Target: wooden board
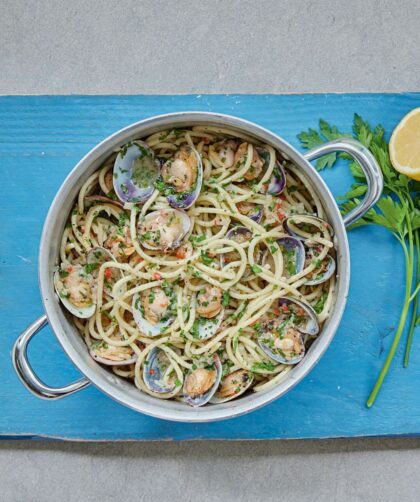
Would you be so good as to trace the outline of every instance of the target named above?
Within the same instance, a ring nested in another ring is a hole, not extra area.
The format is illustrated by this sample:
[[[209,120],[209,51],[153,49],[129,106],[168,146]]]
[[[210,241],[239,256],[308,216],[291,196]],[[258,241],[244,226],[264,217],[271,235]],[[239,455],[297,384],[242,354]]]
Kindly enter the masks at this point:
[[[389,133],[406,112],[420,105],[420,94],[321,94],[317,95],[228,95],[68,97],[0,97],[0,222],[1,227],[0,252],[0,375],[0,436],[4,438],[56,438],[93,440],[240,439],[313,438],[380,435],[415,435],[420,433],[420,340],[415,336],[411,362],[408,369],[402,369],[402,349],[398,352],[383,390],[374,408],[368,411],[365,401],[383,361],[398,319],[403,295],[403,257],[398,245],[386,231],[379,228],[360,229],[350,233],[352,268],[350,294],[345,314],[335,339],[321,361],[302,383],[276,402],[244,417],[217,423],[193,425],[167,422],[142,415],[127,409],[92,388],[58,401],[48,402],[35,398],[20,383],[12,367],[10,356],[12,344],[21,331],[43,311],[37,284],[37,256],[42,225],[55,192],[77,161],[99,141],[123,126],[156,114],[186,110],[216,111],[236,115],[253,121],[278,133],[295,146],[299,146],[296,136],[302,129],[316,126],[320,116],[346,130],[350,130],[353,113],[358,112],[373,123],[381,122]],[[62,352],[51,332],[46,330],[34,340],[29,352],[36,370],[49,384],[64,384],[74,379],[78,373]],[[336,195],[344,194],[352,179],[342,165],[323,174]]]

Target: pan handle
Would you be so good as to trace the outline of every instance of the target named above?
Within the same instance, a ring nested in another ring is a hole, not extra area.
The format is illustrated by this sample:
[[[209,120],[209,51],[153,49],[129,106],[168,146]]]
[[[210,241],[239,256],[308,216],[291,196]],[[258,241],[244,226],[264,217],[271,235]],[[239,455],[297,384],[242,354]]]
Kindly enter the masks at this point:
[[[360,165],[366,178],[368,187],[367,193],[361,203],[343,218],[345,226],[349,226],[354,223],[366,213],[380,198],[383,188],[383,176],[380,168],[376,160],[370,151],[361,143],[353,139],[341,138],[316,147],[308,151],[304,156],[306,160],[311,161],[329,153],[333,153],[338,151],[347,153],[355,159]]]
[[[51,387],[43,383],[34,372],[27,358],[27,347],[30,341],[48,322],[46,315],[43,315],[29,326],[18,338],[13,346],[12,355],[12,361],[15,369],[20,379],[30,392],[40,398],[51,400],[62,398],[85,388],[90,383],[88,379],[82,378],[66,386],[60,387]]]

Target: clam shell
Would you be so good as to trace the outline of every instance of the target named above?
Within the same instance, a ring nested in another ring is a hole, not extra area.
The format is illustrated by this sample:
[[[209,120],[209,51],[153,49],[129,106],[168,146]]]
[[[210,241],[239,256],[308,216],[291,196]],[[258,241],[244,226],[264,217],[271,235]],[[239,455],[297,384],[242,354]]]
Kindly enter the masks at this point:
[[[229,239],[236,240],[233,238],[237,235],[243,235],[248,237],[250,238],[246,240],[250,240],[252,237],[252,233],[248,228],[243,226],[237,225],[230,229],[226,234],[226,238]],[[226,263],[225,262],[225,256],[222,254],[220,257],[221,266],[224,267]]]
[[[143,203],[151,196],[154,190],[154,183],[157,179],[159,174],[159,161],[155,158],[153,150],[143,141],[138,140],[131,143],[127,143],[121,150],[117,156],[114,164],[113,175],[113,184],[116,195],[123,203]]]
[[[279,239],[278,238],[277,242],[281,249],[284,255],[284,251],[289,252],[293,252],[293,259],[295,266],[293,273],[286,269],[286,275],[283,271],[283,275],[288,278],[294,275],[299,273],[303,270],[305,262],[305,250],[303,245],[301,241],[293,237],[283,237]],[[285,263],[286,267],[287,269],[287,263]]]
[[[215,393],[220,383],[222,375],[222,366],[219,357],[214,353],[212,357],[216,371],[216,379],[214,383],[210,389],[205,393],[197,397],[193,398],[189,396],[186,392],[186,386],[188,379],[188,374],[184,380],[183,393],[184,391],[184,397],[186,401],[190,406],[197,407],[203,406],[204,404],[208,403]]]
[[[132,302],[133,316],[136,323],[143,336],[148,337],[154,337],[158,336],[164,332],[166,328],[170,326],[174,320],[173,316],[169,317],[166,321],[160,322],[153,324],[146,320],[140,308],[141,304],[141,298],[140,294],[136,293],[133,297]]]
[[[184,238],[191,229],[191,221],[187,214],[183,211],[171,208],[166,209],[161,209],[148,213],[145,217],[143,221],[138,221],[137,228],[141,245],[147,249],[154,250],[161,250],[165,251],[175,249],[180,246]],[[142,230],[147,223],[161,215],[163,213],[173,213],[181,219],[181,226],[179,230],[179,233],[174,241],[172,242],[170,246],[166,245],[160,245],[156,243],[152,243],[141,238]]]
[[[223,320],[224,316],[224,308],[222,308],[218,315],[212,318],[208,319],[203,317],[199,317],[198,330],[198,338],[201,340],[205,340],[210,338],[214,336],[217,332]]]
[[[230,401],[237,398],[248,390],[252,384],[254,379],[254,373],[244,370],[238,370],[234,372],[225,376],[225,378],[221,381],[217,392],[213,396],[210,400],[210,403],[215,404],[219,404]],[[220,396],[220,390],[223,384],[224,380],[230,377],[237,373],[239,378],[238,386],[239,390],[233,394],[229,396],[225,397]],[[242,376],[238,374],[241,372],[246,376],[246,378],[240,377]]]
[[[254,209],[250,211],[247,216],[252,220],[256,222],[256,223],[260,223],[262,219],[264,211],[264,210],[263,206],[259,205],[256,205]]]
[[[278,305],[281,311],[284,311],[284,306],[291,307],[296,306],[301,308],[305,313],[304,319],[298,324],[294,324],[295,328],[302,333],[307,334],[311,336],[316,336],[319,332],[319,326],[316,313],[311,306],[301,301],[294,298],[286,297],[281,297],[278,301]],[[281,318],[286,317],[284,313]]]
[[[128,359],[123,360],[121,361],[117,361],[105,358],[96,354],[93,349],[90,348],[89,351],[90,356],[97,362],[105,365],[112,366],[123,366],[135,363],[138,357],[134,352],[133,356]]]
[[[150,391],[157,393],[168,393],[173,391],[176,387],[175,383],[170,384],[170,383],[164,381],[164,374],[170,363],[168,357],[164,351],[156,347],[154,347],[148,354],[143,369],[143,380]]]
[[[202,160],[200,154],[194,148],[188,147],[190,151],[192,151],[195,157],[197,164],[197,176],[196,181],[194,185],[191,190],[184,192],[180,192],[175,194],[171,194],[165,195],[171,207],[178,209],[187,209],[191,207],[194,203],[200,194],[202,186],[203,178],[203,171]]]
[[[334,273],[336,269],[336,263],[333,257],[329,255],[328,254],[324,260],[324,261],[327,260],[327,266],[326,270],[322,273],[317,275],[312,279],[308,281],[304,284],[312,286],[320,284],[327,281]]]
[[[267,193],[271,195],[279,195],[284,189],[286,185],[286,177],[284,169],[282,165],[279,160],[276,160],[275,166],[273,170],[273,173],[270,179],[268,188],[267,189]],[[257,151],[260,156],[264,161],[265,167],[268,167],[270,156],[269,152],[265,149],[261,147],[257,147]]]
[[[285,353],[281,354],[280,350],[275,351],[264,342],[265,339],[264,334],[268,329],[273,329],[278,321],[271,321],[262,326],[260,332],[258,336],[258,342],[261,348],[270,358],[279,363],[288,365],[292,365],[296,364],[302,360],[306,352],[301,333],[296,330],[296,333],[298,333],[301,351],[293,357],[286,357]]]
[[[85,307],[78,307],[70,302],[69,299],[63,296],[62,291],[61,280],[58,269],[54,274],[53,279],[55,290],[60,300],[64,306],[70,313],[79,318],[84,319],[90,318],[95,313],[96,307],[94,301],[92,304]]]
[[[257,223],[259,223],[262,219],[264,213],[264,209],[262,205],[257,204],[253,204],[254,207],[246,214],[243,215],[246,216]]]

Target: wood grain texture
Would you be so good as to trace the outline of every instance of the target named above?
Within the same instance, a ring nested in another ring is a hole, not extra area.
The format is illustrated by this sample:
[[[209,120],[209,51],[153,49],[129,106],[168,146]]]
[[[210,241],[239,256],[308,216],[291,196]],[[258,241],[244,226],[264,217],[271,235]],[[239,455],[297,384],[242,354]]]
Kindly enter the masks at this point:
[[[0,437],[53,438],[93,440],[140,440],[312,438],[383,435],[420,435],[420,343],[415,336],[409,369],[402,369],[402,352],[400,348],[382,392],[374,408],[368,411],[363,404],[382,364],[398,318],[403,295],[403,261],[399,247],[385,231],[379,228],[360,229],[350,233],[352,266],[350,296],[340,328],[325,356],[305,380],[285,396],[269,406],[240,418],[213,424],[178,424],[150,418],[122,407],[92,387],[60,401],[48,402],[34,398],[20,383],[12,367],[10,353],[14,341],[21,331],[43,311],[37,285],[37,254],[43,222],[55,192],[77,161],[97,143],[115,130],[146,117],[167,112],[187,110],[215,111],[232,114],[254,121],[278,133],[295,146],[299,146],[295,135],[308,127],[315,127],[320,116],[346,130],[350,130],[353,113],[358,112],[373,123],[381,122],[389,134],[404,113],[420,104],[420,94],[321,94],[317,95],[232,95],[65,97],[0,97],[0,168],[2,173],[0,216],[2,235],[0,242],[0,376]],[[62,352],[52,333],[47,329],[36,337],[28,353],[36,370],[49,384],[63,384],[77,377],[78,373]],[[342,166],[323,174],[335,195],[343,194],[352,180],[346,169]]]

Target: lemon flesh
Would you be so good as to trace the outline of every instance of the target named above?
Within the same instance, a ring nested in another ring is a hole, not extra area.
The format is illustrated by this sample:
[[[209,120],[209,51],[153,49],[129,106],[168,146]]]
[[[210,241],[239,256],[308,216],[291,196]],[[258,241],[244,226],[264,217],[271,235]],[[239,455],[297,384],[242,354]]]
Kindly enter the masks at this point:
[[[420,108],[416,108],[405,116],[393,131],[389,145],[389,150],[391,162],[394,168],[399,172],[413,179],[420,181]]]

